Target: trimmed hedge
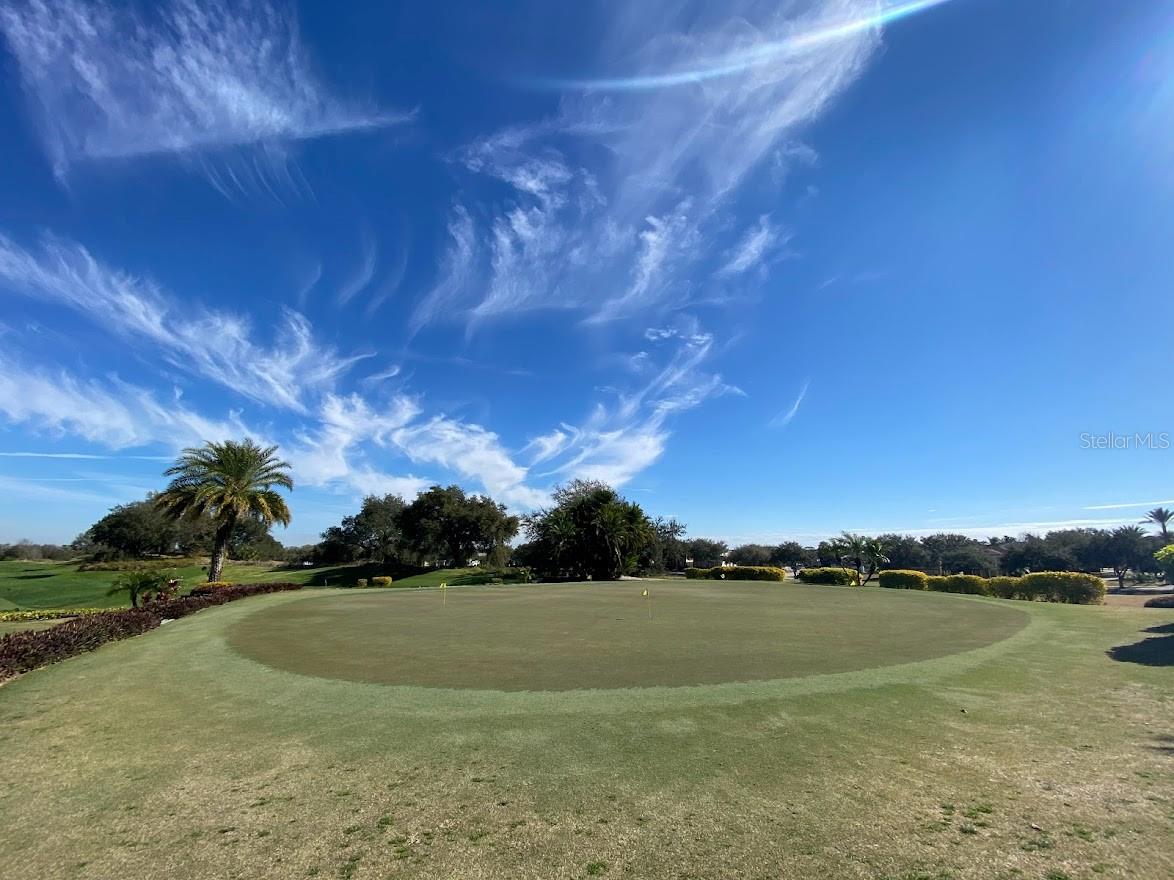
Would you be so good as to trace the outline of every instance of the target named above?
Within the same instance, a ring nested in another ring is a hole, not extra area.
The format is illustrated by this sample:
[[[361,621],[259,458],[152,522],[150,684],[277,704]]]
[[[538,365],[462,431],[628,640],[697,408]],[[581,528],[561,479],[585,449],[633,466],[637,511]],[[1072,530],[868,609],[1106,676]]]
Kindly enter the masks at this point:
[[[803,583],[857,586],[859,585],[859,579],[856,571],[852,569],[836,567],[814,567],[802,569],[796,577]]]
[[[945,576],[928,578],[928,589],[951,593],[974,595],[988,595],[986,579],[975,575],[958,574]]]
[[[1151,608],[1174,608],[1174,595],[1158,595],[1149,599],[1144,603],[1144,607]]]
[[[711,576],[721,579],[740,580],[751,580],[781,582],[786,579],[786,574],[783,569],[771,566],[742,566],[738,565],[715,568],[711,570]]]
[[[989,595],[1004,599],[1017,599],[1021,598],[1020,591],[1020,578],[1011,576],[998,576],[987,579],[987,586]]]
[[[390,587],[393,582],[393,578],[389,576],[378,576],[371,578],[371,585],[375,587]]]
[[[928,576],[923,572],[914,570],[890,569],[880,571],[878,575],[879,586],[883,588],[899,589],[928,590]]]
[[[1040,572],[1017,577],[1004,576],[984,578],[973,575],[925,576],[926,588],[933,591],[974,595],[994,596],[999,598],[1077,604],[1102,604],[1106,589],[1104,581],[1099,576],[1078,572]],[[880,585],[910,589],[915,587],[904,585],[917,580],[918,572],[889,570],[880,572]]]
[[[1021,576],[1018,590],[1023,598],[1071,604],[1102,604],[1107,589],[1103,579],[1095,575],[1076,572],[1038,572]]]
[[[368,578],[358,578],[355,585],[359,588],[366,588],[368,585]]]
[[[242,585],[166,601],[150,602],[140,608],[88,613],[45,630],[18,632],[0,638],[0,681],[95,649],[107,642],[128,638],[157,628],[164,620],[183,617],[206,608],[255,595],[301,589],[303,585],[288,583]]]
[[[689,568],[685,573],[687,578],[696,579],[737,580],[752,580],[776,582],[783,582],[786,578],[786,572],[780,568],[769,566],[718,566],[707,569]]]

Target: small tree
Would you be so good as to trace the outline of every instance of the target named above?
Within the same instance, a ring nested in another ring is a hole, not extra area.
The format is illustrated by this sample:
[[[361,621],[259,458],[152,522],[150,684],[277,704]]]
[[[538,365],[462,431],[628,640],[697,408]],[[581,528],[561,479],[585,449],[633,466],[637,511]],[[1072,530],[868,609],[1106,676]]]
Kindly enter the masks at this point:
[[[792,574],[797,576],[802,567],[815,564],[817,560],[814,550],[804,547],[796,541],[788,541],[780,544],[771,551],[770,562],[776,565],[784,565],[791,568]]]
[[[172,581],[172,574],[153,570],[141,569],[136,569],[119,575],[114,581],[106,595],[111,596],[124,593],[129,594],[131,606],[135,608],[139,607],[140,600],[144,600],[151,596],[158,596],[169,593],[169,586]]]
[[[1113,570],[1118,580],[1118,589],[1124,589],[1125,576],[1131,568],[1137,569],[1139,562],[1145,551],[1146,534],[1138,525],[1117,527],[1111,534],[1110,541],[1110,547]]]

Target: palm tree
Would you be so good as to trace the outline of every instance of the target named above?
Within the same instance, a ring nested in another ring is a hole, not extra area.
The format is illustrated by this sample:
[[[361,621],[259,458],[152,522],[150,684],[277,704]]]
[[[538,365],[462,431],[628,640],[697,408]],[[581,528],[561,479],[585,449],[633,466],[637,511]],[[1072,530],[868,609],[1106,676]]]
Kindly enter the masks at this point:
[[[1161,507],[1157,507],[1147,513],[1141,524],[1153,523],[1159,526],[1163,543],[1165,545],[1170,543],[1168,525],[1174,518],[1174,511]]]
[[[869,582],[879,569],[881,565],[888,564],[890,560],[886,553],[887,547],[879,538],[866,538],[864,554],[868,572],[863,582],[864,586]]]
[[[209,569],[209,582],[220,579],[229,541],[239,519],[251,518],[269,527],[276,522],[288,526],[291,516],[284,498],[272,487],[277,486],[292,490],[293,482],[287,471],[291,465],[275,457],[277,447],[263,447],[250,439],[243,441],[208,442],[202,447],[184,449],[176,464],[164,473],[173,478],[168,488],[155,499],[156,505],[175,518],[188,517],[195,518],[209,513],[216,525],[212,557]]]
[[[843,557],[847,557],[853,564],[857,575],[857,584],[863,583],[865,562],[869,555],[869,539],[863,536],[852,533],[844,532],[839,539],[835,539],[841,550],[841,565],[843,561]]]

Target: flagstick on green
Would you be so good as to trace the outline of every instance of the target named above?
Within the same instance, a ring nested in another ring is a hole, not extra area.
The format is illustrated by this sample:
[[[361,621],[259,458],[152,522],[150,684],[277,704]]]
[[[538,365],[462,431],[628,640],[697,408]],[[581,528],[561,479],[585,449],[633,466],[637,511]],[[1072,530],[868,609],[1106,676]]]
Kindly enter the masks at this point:
[[[650,621],[653,619],[652,611],[651,598],[649,591],[646,587],[642,594],[646,601],[647,608],[648,612],[648,617]]]
[[[442,606],[446,606],[447,602],[447,586],[446,582],[441,582],[440,586],[440,590],[442,594]]]

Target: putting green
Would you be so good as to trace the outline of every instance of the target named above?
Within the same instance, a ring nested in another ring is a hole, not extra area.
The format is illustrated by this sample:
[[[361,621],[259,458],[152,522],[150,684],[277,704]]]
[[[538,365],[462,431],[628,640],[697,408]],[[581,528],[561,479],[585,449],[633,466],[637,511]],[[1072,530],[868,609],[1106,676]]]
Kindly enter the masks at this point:
[[[750,583],[630,583],[452,589],[445,600],[440,591],[366,592],[316,597],[265,608],[240,621],[229,632],[229,643],[238,653],[271,667],[309,676],[359,682],[444,688],[513,691],[560,691],[576,689],[698,685],[778,679],[858,670],[935,658],[984,646],[1012,635],[1027,622],[1027,614],[1008,603],[899,591]],[[641,590],[650,590],[652,618]]]

